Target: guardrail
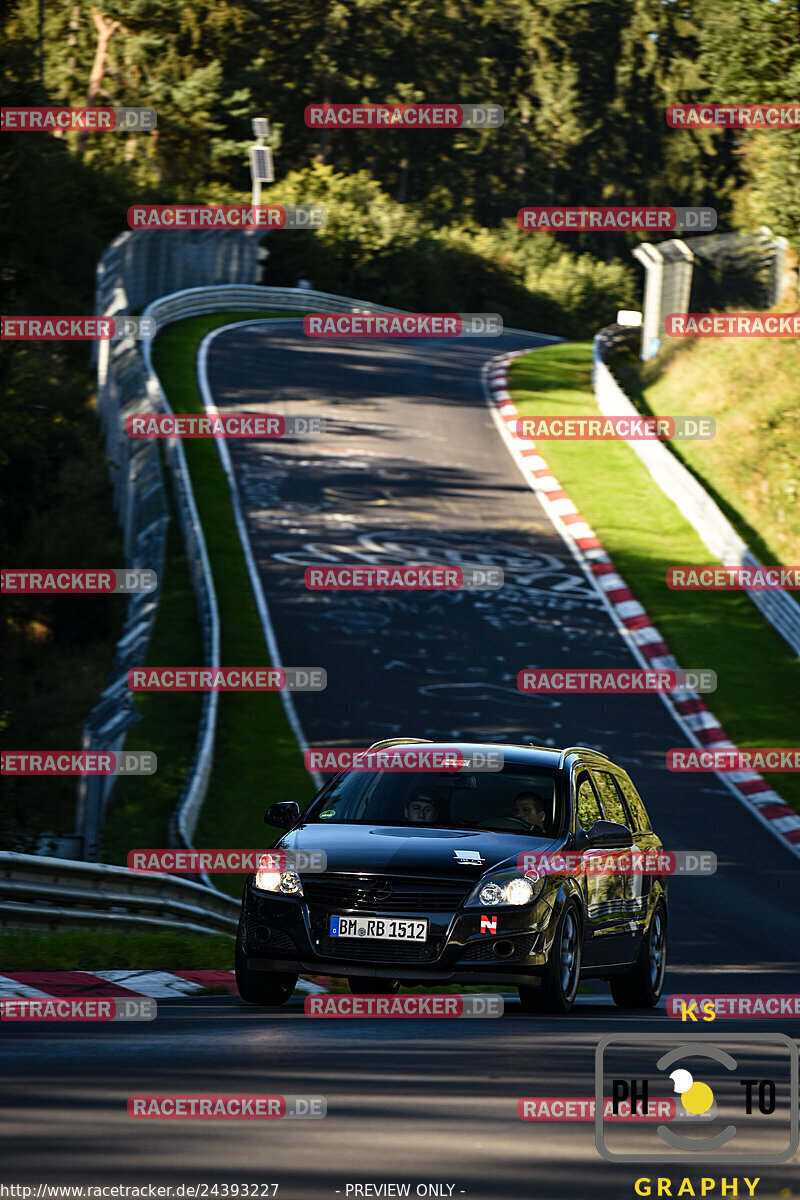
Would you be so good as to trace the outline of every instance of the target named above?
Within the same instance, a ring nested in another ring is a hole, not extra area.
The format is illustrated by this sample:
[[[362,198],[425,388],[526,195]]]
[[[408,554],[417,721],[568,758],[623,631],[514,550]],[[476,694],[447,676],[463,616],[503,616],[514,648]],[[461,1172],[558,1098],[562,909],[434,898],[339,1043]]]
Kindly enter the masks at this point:
[[[125,315],[149,299],[143,314],[155,318],[157,330],[182,319],[222,311],[256,311],[278,307],[299,311],[400,311],[363,301],[308,289],[263,287],[239,282],[190,287],[151,300],[152,294],[169,279],[193,277],[206,270],[217,279],[228,263],[234,277],[255,269],[255,245],[204,237],[200,260],[172,238],[123,235],[111,245],[98,266],[97,310],[104,315]],[[104,426],[118,510],[125,530],[126,563],[131,566],[163,568],[167,518],[158,445],[150,442],[132,442],[125,433],[125,418],[131,411],[172,411],[153,367],[151,342],[126,340],[100,346],[97,379],[98,407]],[[111,679],[85,726],[83,749],[123,749],[128,727],[137,719],[126,684],[127,670],[144,662],[157,613],[157,596],[131,596],[126,623],[117,648]],[[220,625],[212,573],[181,439],[166,439],[164,449],[201,624],[204,667],[219,667]],[[203,692],[195,754],[169,823],[169,845],[190,847],[212,772],[218,695]],[[105,814],[116,780],[114,776],[82,779],[79,785],[76,827],[86,859],[98,859]]]
[[[233,284],[208,287],[196,287],[185,289],[159,299],[149,305],[143,315],[155,318],[158,330],[176,321],[220,311],[254,311],[280,308],[298,311],[374,312],[395,313],[401,310],[311,289],[266,287],[258,285],[242,285]],[[146,362],[150,367],[150,344],[142,343]]]
[[[160,392],[151,367],[148,344],[127,339],[93,345],[97,368],[97,406],[104,430],[117,512],[124,531],[124,553],[126,566],[163,570],[168,519],[159,444],[129,439],[125,430],[125,416],[134,411],[152,412]],[[234,283],[256,278],[260,235],[238,231],[127,231],[109,244],[96,269],[95,313],[126,316],[166,292],[188,284],[225,282]],[[144,663],[156,619],[159,592],[131,595],[108,683],[83,727],[83,750],[123,750],[129,727],[139,718],[127,686],[127,671]],[[166,454],[203,631],[205,666],[217,665],[219,636],[213,587],[182,449],[168,444]],[[75,837],[86,860],[98,860],[106,811],[116,783],[116,776],[84,777],[78,783]],[[199,767],[191,766],[185,790],[203,795],[210,769],[210,749],[214,741],[207,728],[217,698],[213,697],[203,707],[204,718],[198,742]],[[171,830],[172,844],[182,845],[180,832]]]
[[[108,246],[98,264],[96,275],[95,310],[98,314],[106,311],[116,289],[122,286],[132,311],[139,311],[158,298],[183,288],[202,285],[246,283],[257,278],[258,250],[264,235],[264,230],[127,230],[116,237]]]
[[[659,487],[677,506],[696,531],[711,554],[725,566],[763,566],[699,482],[664,444],[658,441],[635,440],[628,443],[641,460]],[[593,347],[593,386],[599,409],[606,415],[636,416],[640,414],[619,384],[604,360],[611,350],[625,340],[618,326],[611,326],[595,335]],[[800,606],[787,591],[747,591],[748,596],[762,614],[791,647],[800,657]]]
[[[152,302],[144,311],[143,316],[155,317],[159,329],[176,321],[220,311],[260,311],[278,308],[298,311],[400,313],[407,311],[370,302],[305,288],[284,288],[255,285],[232,284],[187,288]],[[515,328],[504,325],[502,332],[530,336],[549,341],[562,342],[563,338]],[[150,345],[146,342],[141,345],[149,366]]]
[[[157,331],[172,323],[195,316],[227,311],[262,311],[277,308],[297,310],[353,312],[363,311],[396,312],[400,310],[310,289],[266,287],[255,285],[232,284],[189,288],[163,297],[149,304],[142,315],[155,319]],[[198,606],[203,615],[204,643],[207,666],[219,666],[220,626],[213,581],[205,543],[195,503],[181,439],[167,439],[164,444],[174,486],[179,497],[179,509],[189,561],[192,565]],[[208,786],[212,770],[218,699],[217,692],[203,693],[201,716],[195,757],[170,821],[170,845],[190,846]],[[148,399],[154,410],[173,412],[153,368],[151,343],[146,341],[141,344],[141,352],[147,374]]]
[[[109,928],[159,928],[201,933],[220,933],[234,935],[238,921],[239,902],[229,896],[196,883],[164,874],[143,874],[123,867],[0,851],[0,928],[37,926],[51,928],[99,926]]]
[[[105,435],[107,456],[110,463],[115,506],[123,529],[124,557],[127,567],[153,569],[161,578],[164,564],[168,519],[159,448],[155,442],[132,442],[125,434],[124,417],[139,406],[139,398],[146,393],[146,374],[136,344],[128,338],[111,346],[106,342],[101,345],[96,383],[97,407]],[[117,643],[109,679],[98,701],[83,726],[82,749],[89,751],[122,751],[129,727],[139,719],[127,686],[127,670],[143,665],[155,622],[158,605],[157,594],[140,593],[129,596],[122,633]],[[98,857],[106,807],[116,782],[116,776],[85,776],[78,783],[76,830],[84,857],[94,860]],[[111,314],[120,312],[126,302],[118,290],[109,308]]]

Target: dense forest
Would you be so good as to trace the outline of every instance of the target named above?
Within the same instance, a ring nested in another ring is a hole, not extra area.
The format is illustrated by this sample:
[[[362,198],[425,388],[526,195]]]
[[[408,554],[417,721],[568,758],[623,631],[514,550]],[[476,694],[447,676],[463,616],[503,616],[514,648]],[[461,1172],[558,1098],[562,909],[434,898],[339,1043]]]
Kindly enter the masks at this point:
[[[374,251],[446,226],[496,228],[524,203],[709,204],[720,212],[720,228],[765,225],[794,239],[800,226],[800,136],[797,131],[675,130],[666,126],[665,107],[678,101],[795,101],[800,95],[800,8],[794,0],[505,0],[500,3],[433,2],[220,0],[189,5],[165,0],[119,0],[99,8],[85,0],[22,0],[6,14],[3,43],[4,103],[150,106],[158,111],[158,130],[145,134],[6,135],[6,164],[18,186],[6,196],[3,218],[23,227],[16,254],[28,258],[27,198],[40,194],[57,227],[67,216],[94,251],[86,225],[102,238],[124,228],[124,207],[134,199],[217,201],[239,199],[249,191],[247,156],[252,115],[271,118],[279,185],[288,173],[322,167],[352,182],[332,190],[329,176],[307,179],[309,197],[324,192],[361,212]],[[310,102],[459,100],[502,103],[506,122],[498,131],[312,130],[304,124],[304,106]],[[621,237],[571,234],[568,247],[627,259],[627,245]],[[40,245],[52,252],[51,239],[39,225]],[[367,231],[355,225],[349,240],[368,239]]]
[[[719,212],[719,230],[769,228],[800,243],[800,130],[669,129],[664,108],[675,102],[787,102],[800,100],[800,5],[794,0],[275,0],[108,0],[5,0],[0,19],[3,105],[148,106],[158,112],[158,128],[150,133],[3,133],[0,225],[4,246],[4,313],[90,313],[96,260],[109,240],[126,228],[126,210],[135,201],[241,202],[249,196],[248,148],[253,116],[269,117],[277,173],[269,199],[327,204],[328,225],[318,232],[273,237],[266,282],[289,284],[304,276],[321,288],[427,311],[499,311],[512,324],[573,337],[588,337],[621,306],[638,307],[642,291],[630,253],[636,235],[520,233],[514,218],[522,204],[711,205]],[[97,565],[115,537],[102,446],[93,411],[86,348],[64,343],[5,343],[0,356],[3,562],[18,565]],[[313,130],[304,124],[304,107],[313,102],[423,101],[499,102],[506,120],[497,130]],[[3,620],[13,673],[23,672],[39,640],[71,645],[78,663],[87,643],[110,637],[120,611],[103,601],[54,602],[46,597],[16,597]],[[79,708],[103,678],[100,663],[73,700]],[[52,744],[51,730],[27,726],[28,743]],[[29,701],[19,691],[5,707],[14,711]]]

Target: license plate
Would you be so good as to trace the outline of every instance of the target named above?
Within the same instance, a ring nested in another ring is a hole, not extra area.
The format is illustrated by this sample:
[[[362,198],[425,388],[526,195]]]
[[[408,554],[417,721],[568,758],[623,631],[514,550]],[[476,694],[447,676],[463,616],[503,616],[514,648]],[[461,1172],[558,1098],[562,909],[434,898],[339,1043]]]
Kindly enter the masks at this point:
[[[428,920],[379,917],[330,916],[330,936],[335,937],[349,937],[354,938],[365,937],[375,939],[425,942],[427,938]]]

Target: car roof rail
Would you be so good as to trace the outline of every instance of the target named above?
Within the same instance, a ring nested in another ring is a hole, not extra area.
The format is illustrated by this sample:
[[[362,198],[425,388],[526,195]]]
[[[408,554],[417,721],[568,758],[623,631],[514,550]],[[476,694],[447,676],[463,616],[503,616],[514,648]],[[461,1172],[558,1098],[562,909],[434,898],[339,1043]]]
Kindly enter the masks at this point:
[[[369,751],[377,750],[399,745],[414,744],[432,744],[430,739],[412,738],[397,738],[382,740],[372,744],[369,748]]]
[[[562,753],[565,756],[571,753],[587,753],[606,760],[610,762],[610,758],[605,753],[588,746],[580,745],[565,747]]]

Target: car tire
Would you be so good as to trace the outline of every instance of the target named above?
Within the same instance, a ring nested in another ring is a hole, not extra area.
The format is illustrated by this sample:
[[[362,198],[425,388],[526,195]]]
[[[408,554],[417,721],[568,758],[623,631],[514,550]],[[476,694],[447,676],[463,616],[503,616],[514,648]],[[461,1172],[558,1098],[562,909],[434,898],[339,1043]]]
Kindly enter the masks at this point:
[[[399,982],[394,980],[362,977],[349,977],[347,981],[351,994],[393,994],[399,991]]]
[[[240,918],[236,941],[235,956],[235,976],[237,989],[240,997],[248,1003],[263,1006],[279,1006],[285,1004],[294,991],[299,975],[256,971],[248,969],[243,943],[243,933],[242,922]]]
[[[557,924],[556,932],[540,986],[536,988],[522,986],[518,988],[521,1005],[524,1011],[566,1013],[572,1009],[578,989],[582,957],[582,926],[580,913],[576,900],[569,899],[565,905]]]
[[[652,1008],[658,1003],[663,987],[666,965],[667,950],[666,933],[667,926],[666,907],[660,899],[656,905],[634,966],[630,973],[612,977],[610,981],[611,992],[615,1005],[624,1008]]]

